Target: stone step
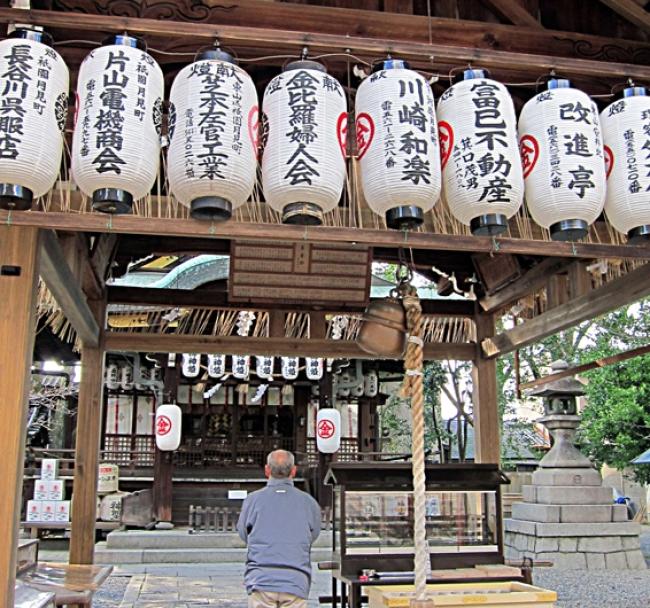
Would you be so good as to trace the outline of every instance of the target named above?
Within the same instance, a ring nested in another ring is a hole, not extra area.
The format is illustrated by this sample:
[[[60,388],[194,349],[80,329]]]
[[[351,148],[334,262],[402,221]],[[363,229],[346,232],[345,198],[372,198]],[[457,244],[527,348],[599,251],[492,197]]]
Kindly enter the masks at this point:
[[[231,548],[209,549],[205,548],[173,549],[110,549],[104,541],[95,546],[95,562],[99,564],[149,564],[172,563],[245,563],[246,557],[246,548]],[[332,559],[331,549],[319,548],[313,548],[311,554],[312,561],[328,561]]]
[[[613,504],[609,505],[556,505],[527,503],[512,503],[512,519],[545,523],[598,523],[621,522],[627,521],[627,509],[626,505]]]
[[[524,502],[531,503],[558,505],[611,505],[613,502],[613,496],[612,489],[608,487],[592,486],[584,486],[580,487],[572,486],[539,486],[527,485],[522,487],[522,494]]]
[[[112,550],[133,549],[147,550],[151,549],[244,549],[245,545],[236,532],[204,532],[191,534],[187,528],[168,530],[116,530],[107,535],[107,548]],[[332,545],[332,533],[328,531],[323,531],[313,546],[317,548],[329,549]]]

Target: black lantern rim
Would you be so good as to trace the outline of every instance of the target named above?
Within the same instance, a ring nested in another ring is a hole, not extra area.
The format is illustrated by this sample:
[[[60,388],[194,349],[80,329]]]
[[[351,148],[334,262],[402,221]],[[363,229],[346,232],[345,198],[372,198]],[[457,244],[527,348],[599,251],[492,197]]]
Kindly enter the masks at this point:
[[[424,214],[422,208],[412,205],[406,205],[404,206],[394,207],[388,210],[385,215],[386,223],[389,228],[399,230],[411,230],[416,228],[423,224],[424,220]]]
[[[33,193],[30,189],[20,185],[4,183],[0,185],[0,208],[7,210],[16,210],[21,211],[30,209],[33,201]]]
[[[474,236],[495,236],[504,233],[508,227],[508,220],[506,215],[502,214],[483,214],[474,218],[470,222],[470,230]]]
[[[136,48],[144,52],[147,52],[147,44],[142,38],[124,33],[125,34],[115,34],[110,36],[103,41],[102,46],[108,46],[112,45],[123,46],[127,46],[132,48]]]
[[[650,242],[650,224],[646,224],[632,229],[633,230],[628,231],[628,243],[637,245],[640,244],[646,244]]]
[[[214,47],[207,49],[199,50],[195,56],[194,61],[219,61],[236,65],[237,61],[231,53],[224,51],[220,48],[215,48]]]
[[[294,202],[284,206],[282,216],[282,223],[291,225],[314,226],[322,225],[323,221],[323,212],[321,207],[316,204],[308,202]]]
[[[283,68],[283,72],[291,71],[296,70],[306,70],[304,69],[319,71],[324,73],[328,73],[325,65],[317,61],[306,59],[301,59],[287,63]]]
[[[92,206],[94,210],[111,214],[126,214],[131,213],[133,204],[133,195],[124,190],[113,188],[104,188],[93,191]]]
[[[232,217],[232,203],[228,200],[218,196],[204,196],[193,199],[190,208],[190,214],[192,218],[200,220],[217,221],[226,221]]]
[[[550,228],[551,239],[554,241],[577,241],[586,237],[590,228],[586,221],[578,219],[568,219],[552,224]]]
[[[17,28],[7,36],[7,38],[14,39],[26,39],[41,43],[52,48],[53,44],[53,37],[45,31],[32,29],[27,27],[22,26]]]

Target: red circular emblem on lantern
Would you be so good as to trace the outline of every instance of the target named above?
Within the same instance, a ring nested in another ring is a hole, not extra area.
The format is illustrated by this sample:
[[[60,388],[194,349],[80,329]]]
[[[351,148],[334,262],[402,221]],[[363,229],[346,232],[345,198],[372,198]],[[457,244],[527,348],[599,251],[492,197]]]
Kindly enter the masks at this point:
[[[447,163],[452,151],[454,143],[454,134],[452,126],[447,121],[440,121],[438,125],[439,135],[439,141],[441,157],[441,168],[444,169]]]
[[[339,116],[337,122],[337,135],[338,141],[343,157],[346,158],[347,156],[347,142],[348,120],[348,116],[347,112],[342,112]]]
[[[256,155],[258,154],[259,148],[259,134],[260,118],[259,107],[256,105],[251,107],[248,115],[247,124],[249,137]]]
[[[370,115],[364,112],[357,115],[355,126],[356,128],[356,138],[358,158],[360,160],[365,154],[369,148],[374,137],[375,129],[374,121]]]
[[[319,437],[323,439],[329,439],[334,435],[335,431],[335,426],[332,421],[328,420],[321,420],[318,426],[317,432]]]
[[[162,415],[157,418],[156,423],[156,434],[159,436],[165,436],[171,431],[172,427],[172,423],[169,417],[165,415]]]
[[[536,139],[530,135],[524,135],[520,141],[520,152],[523,170],[523,175],[524,179],[531,173],[535,166],[539,155],[539,145]]]
[[[614,156],[612,151],[609,146],[605,145],[604,148],[604,156],[606,172],[606,178],[608,179],[610,175],[614,165]]]

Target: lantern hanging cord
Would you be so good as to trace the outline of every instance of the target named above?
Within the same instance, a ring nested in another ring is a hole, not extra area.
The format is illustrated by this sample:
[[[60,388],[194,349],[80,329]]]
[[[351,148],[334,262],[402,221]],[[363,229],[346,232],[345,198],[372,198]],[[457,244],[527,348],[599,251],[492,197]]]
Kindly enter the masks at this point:
[[[405,374],[401,392],[402,397],[411,399],[412,430],[412,465],[414,508],[414,517],[413,528],[415,555],[414,553],[415,595],[416,601],[424,601],[426,597],[426,581],[430,565],[429,550],[426,538],[426,493],[425,460],[423,366],[422,310],[416,287],[407,282],[401,282],[399,289],[406,315],[406,328],[409,335],[405,357]]]

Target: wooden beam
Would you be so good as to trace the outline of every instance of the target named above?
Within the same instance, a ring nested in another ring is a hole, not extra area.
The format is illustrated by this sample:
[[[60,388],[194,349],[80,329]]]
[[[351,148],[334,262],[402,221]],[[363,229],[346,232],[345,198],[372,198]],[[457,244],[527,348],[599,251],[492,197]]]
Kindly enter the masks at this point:
[[[87,299],[68,264],[57,237],[53,231],[44,231],[42,237],[42,251],[40,269],[40,274],[52,294],[66,317],[84,344],[88,346],[97,346],[99,337],[99,326],[88,305]]]
[[[482,340],[481,345],[486,356],[493,357],[511,352],[538,341],[548,336],[636,301],[650,294],[650,263],[644,265],[606,284],[602,287],[548,311],[526,322],[496,336]]]
[[[600,0],[600,2],[606,5],[623,18],[641,29],[645,32],[650,32],[650,13],[633,0]]]
[[[97,484],[102,418],[102,402],[104,359],[102,336],[94,346],[83,344],[81,355],[81,381],[79,389],[76,434],[74,484],[71,509],[72,515],[70,549],[69,560],[71,564],[92,564],[94,559]],[[99,319],[103,321],[105,313],[105,302],[93,300],[92,304]]]
[[[648,47],[646,43],[634,40],[622,40],[576,32],[556,31],[471,20],[458,20],[458,0],[436,0],[430,3],[434,18],[429,19],[426,15],[386,14],[382,12],[330,6],[317,6],[311,3],[270,2],[266,0],[232,0],[225,5],[214,2],[203,2],[200,19],[203,24],[260,27],[301,32],[311,31],[342,35],[352,40],[359,36],[392,40],[410,40],[414,42],[427,42],[432,38],[439,44],[489,50],[495,49],[528,53],[542,53],[567,57],[608,56],[608,51],[615,47],[618,60],[640,63]],[[140,18],[191,20],[198,17],[198,11],[184,10],[190,2],[171,3],[166,0],[150,0],[138,3],[137,13]],[[93,0],[65,0],[66,10],[88,13],[120,14],[121,3],[98,3]],[[68,13],[68,20],[77,19]],[[166,50],[178,50],[175,45]],[[528,0],[525,5],[536,5]],[[355,5],[350,2],[336,4]],[[464,0],[464,6],[472,4]]]
[[[478,347],[474,361],[472,377],[473,393],[473,408],[475,447],[475,461],[479,463],[500,463],[500,424],[498,408],[496,364],[496,359],[486,359]],[[494,335],[495,327],[494,315],[478,312],[475,319],[479,344],[483,340],[488,339]]]
[[[201,237],[219,239],[240,239],[274,241],[299,241],[345,243],[395,248],[409,248],[427,250],[505,253],[539,256],[594,259],[619,258],[650,260],[650,247],[627,245],[557,242],[507,238],[497,238],[413,232],[336,227],[269,224],[229,221],[215,224],[192,219],[170,219],[120,215],[112,216],[99,213],[76,214],[28,211],[0,211],[0,223],[75,231],[123,234],[138,234],[156,236]]]
[[[563,378],[573,376],[594,369],[604,367],[621,362],[650,353],[650,345],[636,348],[614,355],[597,359],[588,363],[575,366],[565,370],[542,377],[532,381],[520,384],[520,390],[527,390],[548,384],[554,382]]]
[[[368,354],[352,341],[323,339],[261,338],[230,336],[196,336],[165,334],[164,335],[110,331],[106,332],[105,347],[106,352],[157,352],[163,353],[174,352],[197,352],[208,354],[252,355],[374,359],[380,358]],[[425,343],[424,358],[428,360],[440,359],[473,360],[476,350],[475,343]]]
[[[487,4],[503,17],[504,17],[512,23],[516,25],[539,29],[544,29],[539,20],[529,12],[516,0],[486,0]]]
[[[281,303],[238,303],[232,304],[228,302],[226,291],[208,290],[184,290],[110,285],[107,289],[108,304],[125,304],[137,306],[170,307],[182,306],[189,307],[246,310],[280,310],[298,312],[323,312],[335,314],[341,314],[349,312],[357,313],[364,309],[365,305],[353,306],[339,305],[330,309],[321,305],[310,307],[306,305],[289,305]],[[424,314],[446,316],[473,316],[473,302],[460,300],[430,300],[422,299],[421,303]],[[382,298],[373,298],[370,300],[379,300]]]
[[[505,287],[499,291],[491,295],[486,296],[479,301],[479,303],[485,312],[496,312],[501,310],[508,305],[545,286],[548,279],[552,276],[567,269],[573,262],[573,260],[560,258],[548,258],[543,260],[524,274],[521,278]]]
[[[33,228],[0,226],[0,292],[3,301],[0,307],[0,382],[0,444],[2,451],[0,462],[0,564],[0,607],[5,608],[14,607],[14,590],[16,566],[16,551],[22,502],[24,455],[30,381],[30,368],[34,343],[35,317],[38,272],[39,240],[38,230]]]
[[[495,69],[525,71],[535,75],[553,69],[569,76],[630,77],[642,80],[650,79],[650,66],[569,58],[538,54],[491,50],[464,46],[411,42],[407,35],[401,40],[378,39],[355,36],[256,27],[191,23],[168,20],[148,19],[76,13],[73,18],[67,12],[12,9],[0,9],[0,23],[19,23],[92,32],[101,31],[118,33],[128,31],[134,34],[158,36],[171,40],[186,37],[196,40],[197,47],[218,37],[222,44],[237,46],[248,45],[254,40],[256,47],[273,49],[282,48],[296,52],[307,45],[312,53],[344,52],[348,50],[353,54],[369,58],[390,53],[410,60],[413,65],[431,67],[431,56],[437,63],[472,64]]]

